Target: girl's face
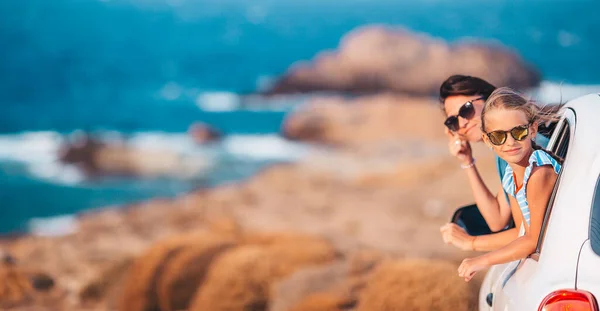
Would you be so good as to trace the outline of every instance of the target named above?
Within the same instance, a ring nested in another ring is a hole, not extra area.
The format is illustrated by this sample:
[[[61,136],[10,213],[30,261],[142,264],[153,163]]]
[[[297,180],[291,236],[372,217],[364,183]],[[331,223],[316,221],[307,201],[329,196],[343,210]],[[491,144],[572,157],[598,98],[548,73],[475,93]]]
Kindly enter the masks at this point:
[[[482,137],[486,144],[500,157],[509,163],[513,163],[517,164],[527,162],[528,158],[532,151],[532,140],[537,133],[537,128],[536,124],[531,124],[523,111],[499,108],[488,111],[485,115],[485,132]]]

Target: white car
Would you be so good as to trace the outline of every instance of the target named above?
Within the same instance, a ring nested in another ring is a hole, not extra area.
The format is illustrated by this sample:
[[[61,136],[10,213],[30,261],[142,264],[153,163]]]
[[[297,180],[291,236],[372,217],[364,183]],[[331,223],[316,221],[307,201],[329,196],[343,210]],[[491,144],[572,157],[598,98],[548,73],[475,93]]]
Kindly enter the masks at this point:
[[[598,310],[597,298],[600,298],[600,94],[590,94],[567,102],[564,115],[554,129],[547,148],[565,159],[564,163],[546,213],[536,252],[525,259],[491,267],[488,271],[479,292],[479,311],[532,310],[544,311],[557,310]],[[452,220],[474,234],[485,234],[483,227],[487,228],[475,206],[469,206],[458,210]]]

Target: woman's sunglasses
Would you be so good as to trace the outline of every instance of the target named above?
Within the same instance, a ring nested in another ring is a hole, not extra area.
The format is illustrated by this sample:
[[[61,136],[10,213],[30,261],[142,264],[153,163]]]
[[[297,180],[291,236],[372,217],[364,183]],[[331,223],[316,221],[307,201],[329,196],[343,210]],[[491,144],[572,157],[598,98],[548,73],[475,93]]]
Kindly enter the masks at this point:
[[[475,113],[475,109],[472,102],[478,100],[485,99],[482,97],[465,102],[460,108],[457,115],[450,116],[446,119],[444,123],[448,128],[450,130],[454,132],[458,131],[459,127],[459,116],[467,120],[473,117]]]
[[[526,125],[523,125],[515,127],[508,131],[499,130],[488,133],[486,133],[491,143],[497,146],[503,145],[506,141],[508,133],[517,141],[522,141],[528,136],[529,124]]]

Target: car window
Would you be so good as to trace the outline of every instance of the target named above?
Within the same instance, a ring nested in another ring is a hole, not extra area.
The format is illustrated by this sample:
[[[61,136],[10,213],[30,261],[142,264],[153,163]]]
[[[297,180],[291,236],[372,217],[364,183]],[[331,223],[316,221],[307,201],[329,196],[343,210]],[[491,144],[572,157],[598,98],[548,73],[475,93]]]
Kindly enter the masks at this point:
[[[551,146],[549,150],[558,156],[565,160],[566,160],[570,140],[571,128],[568,119],[563,119],[557,127],[556,131],[558,131],[557,136],[556,142]],[[554,188],[550,199],[548,205],[544,218],[535,253],[533,254],[540,254],[542,247],[547,227],[547,224],[551,214],[554,203],[555,196],[560,184],[561,176],[563,170],[561,170]]]
[[[590,226],[589,239],[590,237],[591,246],[594,252],[598,255],[600,255],[600,177],[597,182],[593,201],[591,217]]]

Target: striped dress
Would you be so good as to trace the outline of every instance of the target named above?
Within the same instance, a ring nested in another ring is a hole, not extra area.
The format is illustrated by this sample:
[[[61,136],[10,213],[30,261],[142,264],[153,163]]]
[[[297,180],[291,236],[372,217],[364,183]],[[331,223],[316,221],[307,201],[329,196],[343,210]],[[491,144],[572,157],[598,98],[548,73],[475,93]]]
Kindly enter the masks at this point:
[[[544,150],[535,150],[531,155],[529,159],[529,164],[525,171],[523,180],[523,184],[519,190],[515,192],[516,187],[513,175],[513,171],[511,167],[507,165],[505,171],[502,181],[503,187],[506,192],[507,193],[515,198],[518,203],[523,216],[524,221],[530,226],[530,213],[528,205],[526,192],[528,179],[530,178],[531,172],[534,166],[551,165],[554,169],[555,173],[558,174],[562,166]]]

